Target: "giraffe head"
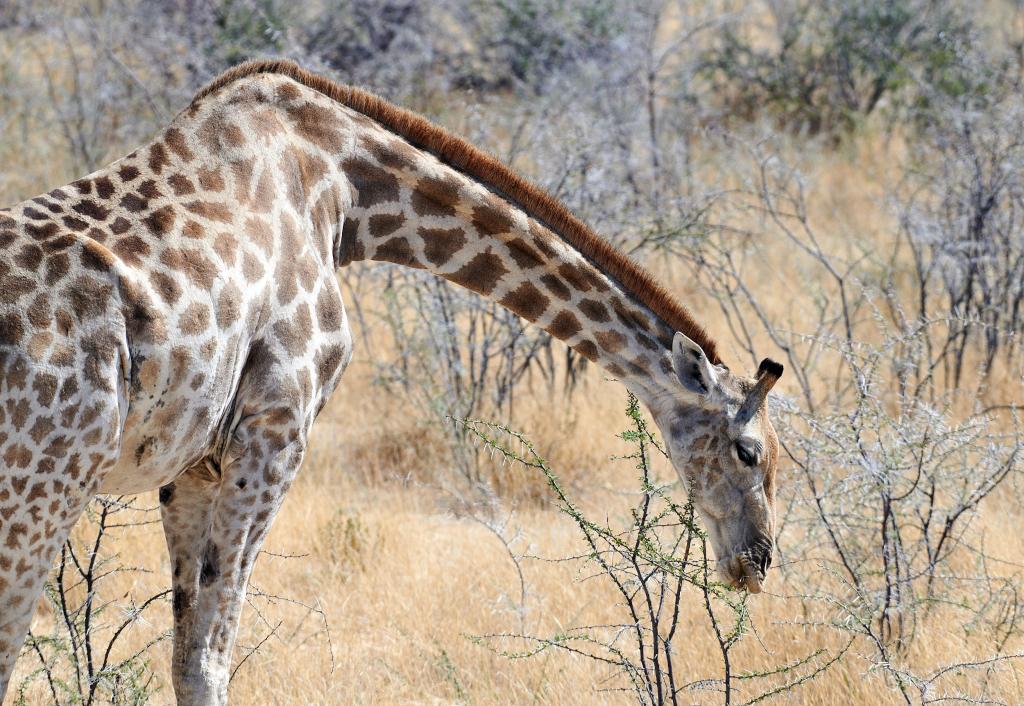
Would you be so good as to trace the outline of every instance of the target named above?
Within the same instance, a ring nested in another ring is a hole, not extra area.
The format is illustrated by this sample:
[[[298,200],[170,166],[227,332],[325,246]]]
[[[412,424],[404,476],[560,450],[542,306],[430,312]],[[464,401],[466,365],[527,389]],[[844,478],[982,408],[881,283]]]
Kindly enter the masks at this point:
[[[674,390],[652,412],[667,443],[672,463],[686,485],[706,527],[717,560],[720,579],[736,587],[759,593],[774,550],[775,509],[774,486],[778,454],[778,439],[767,414],[766,396],[783,372],[783,365],[767,359],[763,360],[753,378],[733,374],[723,366],[713,366],[699,345],[681,333],[675,333],[671,361],[681,388]]]

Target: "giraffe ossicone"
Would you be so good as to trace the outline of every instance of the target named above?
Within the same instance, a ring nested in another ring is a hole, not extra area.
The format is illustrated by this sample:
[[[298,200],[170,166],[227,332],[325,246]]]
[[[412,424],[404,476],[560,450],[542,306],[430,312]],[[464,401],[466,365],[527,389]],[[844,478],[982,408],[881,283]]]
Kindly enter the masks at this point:
[[[259,548],[302,460],[310,427],[352,356],[352,342],[335,270],[356,260],[374,260],[421,268],[486,296],[554,335],[623,382],[650,410],[707,526],[723,580],[759,592],[773,554],[776,439],[764,401],[783,368],[766,360],[752,379],[723,367],[712,339],[650,275],[608,245],[558,203],[492,158],[433,124],[369,94],[316,76],[287,61],[245,63],[214,80],[153,142],[99,171],[0,212],[0,697],[4,692],[51,562],[89,499],[98,493],[135,493],[158,488],[172,571],[174,629],[173,682],[178,704],[225,704],[233,643],[247,581]]]

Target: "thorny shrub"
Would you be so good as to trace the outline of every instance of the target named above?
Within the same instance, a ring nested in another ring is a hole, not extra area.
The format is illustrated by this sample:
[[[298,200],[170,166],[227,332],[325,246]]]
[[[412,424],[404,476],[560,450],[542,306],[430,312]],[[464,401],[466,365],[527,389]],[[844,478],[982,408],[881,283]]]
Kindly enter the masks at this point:
[[[524,435],[503,425],[474,420],[456,420],[456,424],[466,430],[504,462],[544,475],[556,508],[574,523],[585,546],[582,554],[553,560],[580,565],[578,572],[588,580],[604,582],[617,599],[613,622],[566,627],[551,635],[519,633],[488,634],[474,638],[478,643],[512,660],[532,657],[550,649],[561,650],[607,665],[612,674],[602,691],[626,691],[639,705],[687,704],[695,691],[719,691],[726,705],[741,696],[747,704],[792,691],[820,675],[841,659],[851,642],[831,655],[825,648],[766,669],[738,672],[732,650],[749,631],[749,616],[745,596],[716,581],[705,533],[695,521],[693,503],[679,504],[669,495],[670,484],[659,483],[651,470],[651,453],[665,455],[665,451],[649,430],[636,398],[630,394],[626,412],[631,427],[620,435],[631,451],[618,459],[633,462],[638,475],[638,504],[600,519],[583,511],[561,483],[557,474]],[[699,602],[705,607],[701,626],[715,636],[722,676],[698,676],[673,657],[679,641],[692,639],[683,628],[681,608],[684,601]],[[524,557],[510,554],[517,567]]]

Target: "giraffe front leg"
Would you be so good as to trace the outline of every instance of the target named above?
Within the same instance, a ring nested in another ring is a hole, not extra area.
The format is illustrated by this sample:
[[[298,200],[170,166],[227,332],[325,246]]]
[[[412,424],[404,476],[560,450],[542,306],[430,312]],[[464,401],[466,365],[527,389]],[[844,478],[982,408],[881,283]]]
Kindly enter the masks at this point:
[[[50,485],[44,477],[49,471],[57,479],[66,477],[52,470],[52,464],[41,465],[34,469],[30,466],[26,471],[43,480],[18,475],[7,469],[0,468],[0,565],[0,703],[4,699],[15,663],[29,628],[33,613],[54,559],[95,490],[94,473],[90,472],[80,482],[68,483],[59,480]],[[60,487],[60,493],[46,492],[55,486]]]
[[[198,479],[197,474],[177,480],[165,506],[164,521],[175,574],[174,609],[175,613],[174,688],[179,705],[226,705],[232,651],[248,580],[257,554],[302,459],[305,445],[305,430],[283,431],[273,427],[272,421],[282,419],[281,409],[247,418],[234,433],[232,459],[222,466],[220,479],[214,482]]]

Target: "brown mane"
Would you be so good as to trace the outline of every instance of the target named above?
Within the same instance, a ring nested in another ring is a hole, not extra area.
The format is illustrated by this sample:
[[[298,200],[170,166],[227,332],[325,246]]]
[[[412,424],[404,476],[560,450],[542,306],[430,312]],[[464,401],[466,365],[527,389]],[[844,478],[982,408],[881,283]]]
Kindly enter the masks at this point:
[[[565,205],[509,168],[498,159],[423,117],[389,102],[371,93],[313,73],[288,60],[261,60],[240,64],[224,72],[199,91],[193,99],[192,104],[240,78],[265,73],[284,75],[365,115],[414,145],[431,153],[441,161],[475,179],[545,225],[608,276],[615,280],[673,329],[683,333],[701,346],[712,363],[721,363],[715,342],[689,311],[655,280],[649,272],[620,252],[569,211]]]

